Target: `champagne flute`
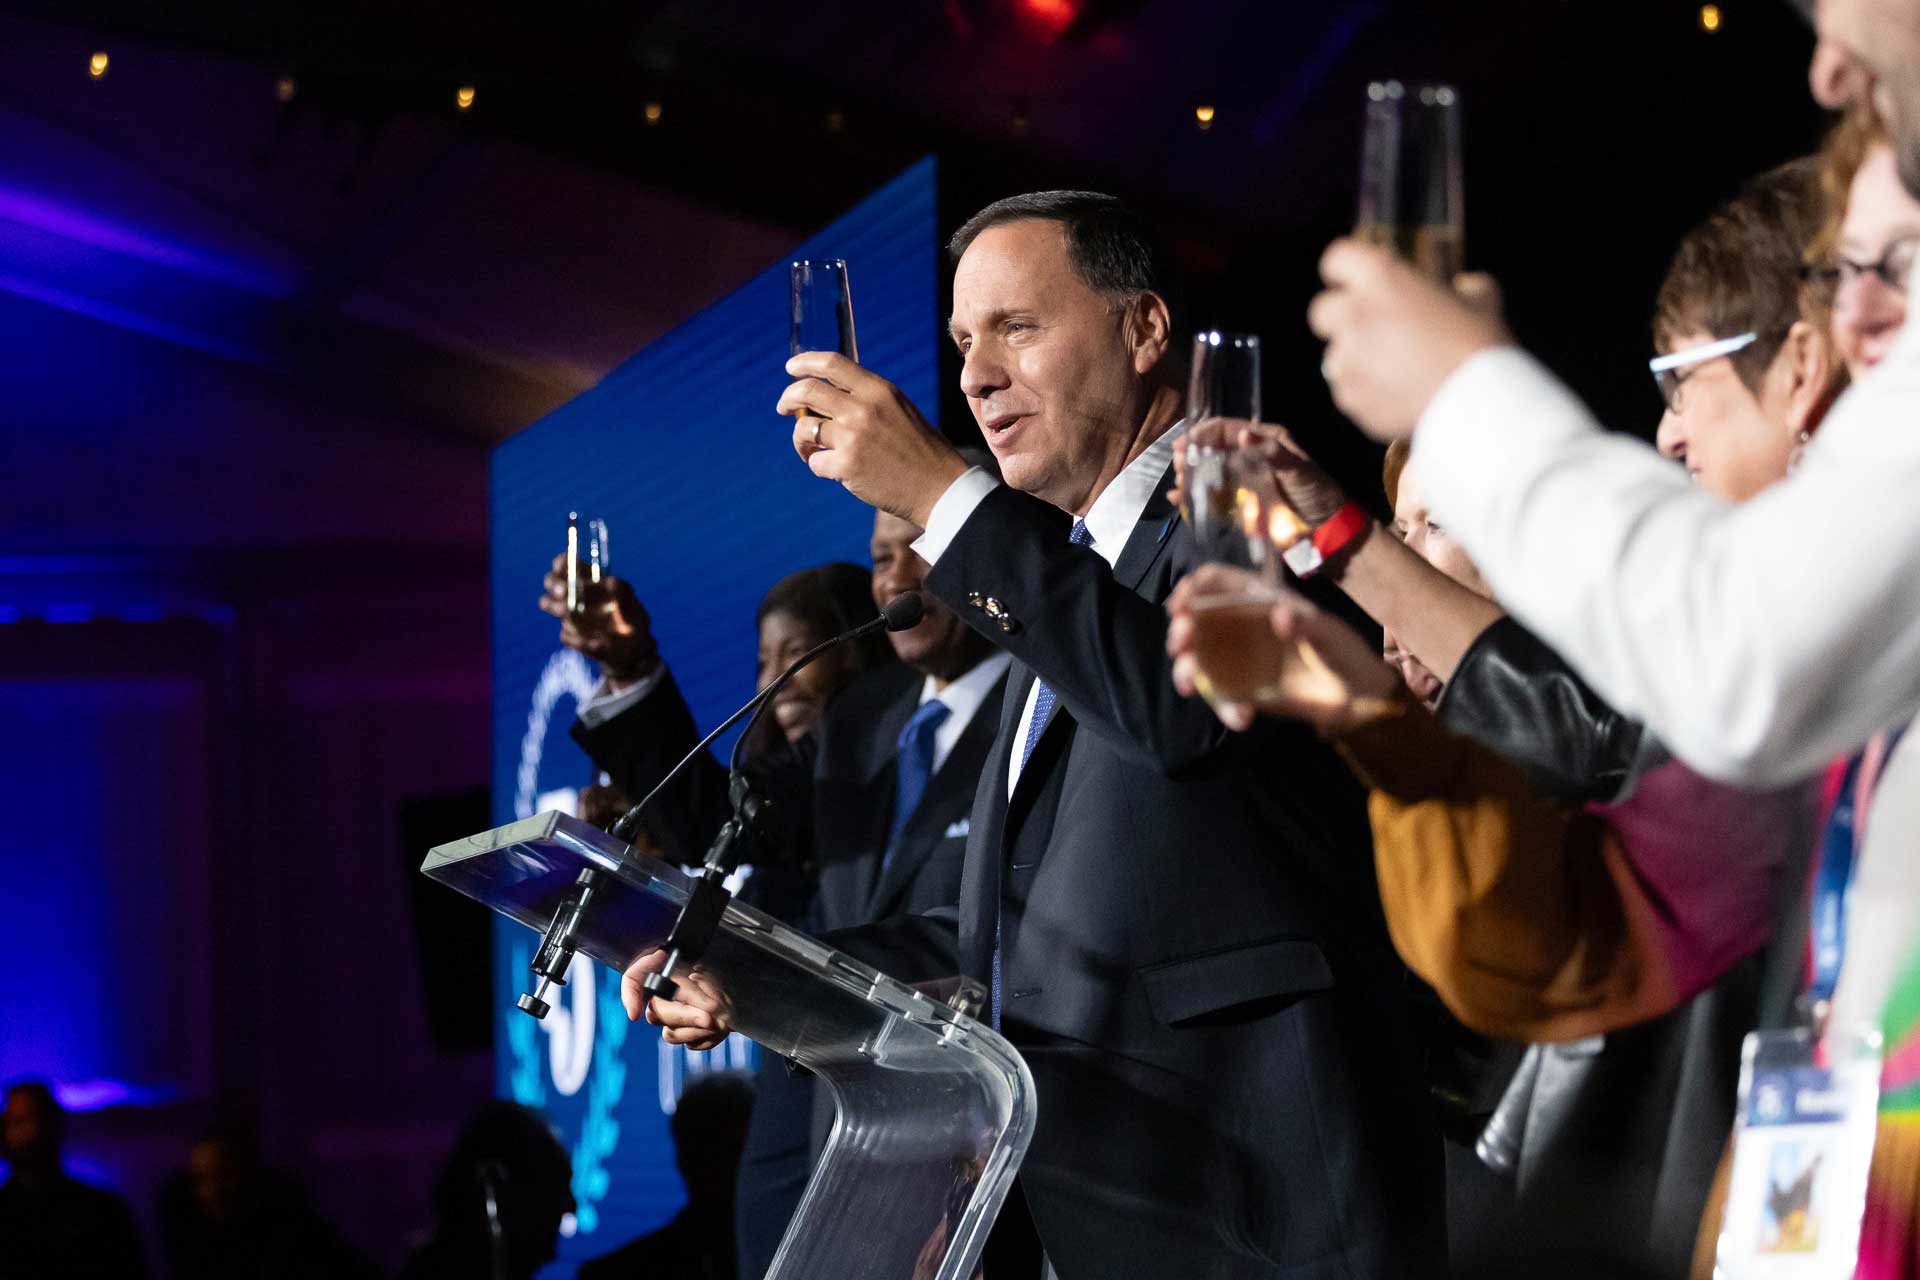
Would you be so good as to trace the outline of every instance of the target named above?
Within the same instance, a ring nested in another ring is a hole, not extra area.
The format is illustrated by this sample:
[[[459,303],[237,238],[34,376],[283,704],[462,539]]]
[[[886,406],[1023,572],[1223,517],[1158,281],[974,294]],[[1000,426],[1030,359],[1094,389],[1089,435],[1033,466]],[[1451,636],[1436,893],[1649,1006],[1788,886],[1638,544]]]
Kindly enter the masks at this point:
[[[790,270],[790,355],[816,350],[835,351],[857,363],[858,358],[846,261],[838,259],[804,259],[793,261]]]
[[[1221,447],[1186,444],[1185,516],[1205,557],[1253,571],[1257,580],[1245,590],[1201,595],[1191,603],[1197,688],[1209,702],[1256,701],[1277,685],[1283,670],[1283,651],[1270,629],[1269,613],[1277,599],[1278,569],[1269,527],[1279,513],[1291,514],[1274,489],[1266,462],[1256,451],[1229,444]],[[1261,345],[1258,336],[1209,330],[1195,335],[1186,414],[1191,425],[1217,418],[1260,421]]]
[[[1265,556],[1264,540],[1254,536],[1259,496],[1257,460],[1230,442],[1223,446],[1185,444],[1188,473],[1185,515],[1206,558],[1257,569]],[[1258,422],[1261,409],[1261,344],[1256,335],[1207,330],[1195,335],[1189,381],[1186,422],[1193,427],[1216,417]]]
[[[1435,279],[1448,284],[1464,269],[1464,212],[1460,96],[1454,87],[1442,84],[1404,85],[1396,79],[1371,83],[1367,90],[1356,237],[1393,251]]]
[[[566,588],[567,608],[570,613],[584,612],[586,605],[586,586],[599,584],[610,572],[608,524],[602,519],[595,518],[586,521],[587,543],[585,560],[581,554],[581,523],[578,512],[570,511],[568,517],[566,563]],[[586,583],[582,583],[580,574],[584,567],[587,575]]]

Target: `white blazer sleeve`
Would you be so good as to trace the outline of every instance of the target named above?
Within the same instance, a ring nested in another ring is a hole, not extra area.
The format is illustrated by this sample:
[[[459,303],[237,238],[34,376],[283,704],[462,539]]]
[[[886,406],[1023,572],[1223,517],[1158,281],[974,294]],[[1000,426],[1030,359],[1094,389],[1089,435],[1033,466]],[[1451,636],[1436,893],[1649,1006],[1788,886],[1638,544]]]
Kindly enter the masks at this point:
[[[1416,434],[1415,458],[1435,509],[1470,552],[1504,604],[1555,647],[1619,708],[1644,720],[1673,751],[1702,773],[1727,781],[1772,785],[1802,777],[1882,728],[1911,719],[1920,703],[1920,326],[1912,326],[1883,365],[1841,399],[1795,474],[1743,505],[1731,506],[1695,489],[1678,468],[1635,440],[1604,433],[1578,401],[1534,360],[1512,347],[1480,354],[1456,372],[1430,406]]]

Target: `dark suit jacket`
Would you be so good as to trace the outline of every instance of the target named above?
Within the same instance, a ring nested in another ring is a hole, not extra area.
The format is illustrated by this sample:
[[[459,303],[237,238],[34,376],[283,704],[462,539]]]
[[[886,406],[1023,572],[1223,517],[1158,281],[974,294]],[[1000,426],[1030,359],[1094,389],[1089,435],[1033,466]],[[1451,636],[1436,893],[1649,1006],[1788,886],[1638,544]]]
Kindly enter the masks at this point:
[[[998,734],[975,801],[959,909],[836,936],[837,944],[904,978],[935,955],[941,934],[956,938],[963,973],[988,981],[999,934],[1005,1034],[1022,1050],[1038,1086],[1039,1126],[1020,1175],[1035,1224],[1061,1280],[1140,1276],[1354,1278],[1438,1274],[1445,1268],[1439,1154],[1406,1010],[1407,977],[1386,940],[1358,785],[1310,731],[1273,721],[1246,735],[1229,734],[1202,702],[1180,698],[1171,684],[1162,601],[1197,557],[1188,531],[1156,497],[1112,569],[1093,550],[1069,545],[1067,517],[1038,499],[1004,488],[985,499],[940,558],[926,586],[1014,656]],[[1036,671],[1055,689],[1059,702],[1009,800],[1005,777]]]
[[[742,763],[776,811],[771,847],[748,852],[756,870],[740,897],[795,927],[806,927],[812,891],[811,791],[817,746],[815,734],[793,745],[782,741]],[[569,733],[632,802],[642,799],[701,739],[690,711],[669,670],[654,690],[616,715],[590,727],[577,719]],[[726,764],[703,752],[671,787],[656,798],[640,822],[640,842],[653,847],[664,860],[686,865],[701,863],[715,834],[731,815]]]
[[[924,676],[903,665],[867,673],[842,691],[821,723],[814,784],[814,844],[818,866],[816,925],[824,931],[854,926],[895,915],[951,906],[958,901],[966,838],[964,833],[981,771],[998,729],[1005,679],[996,683],[932,778],[903,831],[898,851],[881,874],[896,798],[898,737],[918,707]]]

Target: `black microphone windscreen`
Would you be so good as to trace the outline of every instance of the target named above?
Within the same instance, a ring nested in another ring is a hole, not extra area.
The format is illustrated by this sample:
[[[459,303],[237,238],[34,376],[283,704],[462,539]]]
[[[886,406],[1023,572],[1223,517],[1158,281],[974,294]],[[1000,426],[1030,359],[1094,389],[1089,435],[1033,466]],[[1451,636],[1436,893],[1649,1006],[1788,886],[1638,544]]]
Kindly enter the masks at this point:
[[[925,613],[924,602],[919,592],[907,591],[896,596],[881,609],[881,616],[885,621],[887,630],[896,632],[908,630],[919,624]]]

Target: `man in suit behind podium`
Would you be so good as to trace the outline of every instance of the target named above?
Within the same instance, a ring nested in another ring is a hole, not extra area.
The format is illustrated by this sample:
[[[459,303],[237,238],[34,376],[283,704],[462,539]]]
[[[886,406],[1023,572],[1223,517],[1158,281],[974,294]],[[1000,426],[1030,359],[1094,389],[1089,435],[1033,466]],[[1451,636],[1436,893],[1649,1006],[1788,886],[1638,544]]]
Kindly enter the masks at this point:
[[[1310,732],[1276,725],[1238,736],[1172,689],[1162,602],[1197,550],[1167,501],[1180,400],[1164,255],[1145,224],[1111,196],[1057,191],[998,202],[956,234],[952,336],[962,356],[961,385],[1005,476],[1004,484],[958,457],[892,384],[830,352],[795,356],[780,409],[797,417],[794,446],[815,473],[927,530],[915,547],[934,567],[926,587],[1015,659],[994,745],[973,807],[961,897],[952,908],[836,935],[837,945],[908,981],[937,973],[943,946],[957,945],[962,971],[991,984],[993,1018],[1026,1058],[1036,1082],[1040,1118],[1020,1179],[1052,1271],[1068,1280],[1139,1276],[1321,1280],[1437,1274],[1444,1268],[1438,1140],[1429,1120],[1405,1004],[1406,979],[1383,930],[1360,799],[1338,763]],[[677,1001],[649,1000],[643,1013],[676,1042],[706,1044],[725,1030],[724,1004],[697,973]],[[660,963],[658,954],[636,961],[623,988],[630,1014],[642,1013],[640,978]]]
[[[801,854],[819,878],[814,909],[793,923],[819,932],[950,904],[957,899],[968,821],[979,774],[997,728],[1009,658],[929,594],[924,619],[912,629],[885,633],[898,662],[874,665],[839,686],[811,726],[809,827]],[[653,643],[648,615],[628,583],[612,576],[588,589],[588,609],[572,616],[564,608],[564,564],[557,560],[544,585],[542,608],[563,619],[561,641],[600,662],[603,678],[570,734],[631,799],[645,794],[699,741],[699,730]],[[664,798],[665,826],[652,829],[672,850],[696,859],[728,813],[724,766],[709,758],[699,762],[675,795]],[[903,593],[921,591],[930,567],[912,548],[922,530],[886,511],[876,512],[871,539],[871,598],[876,610]],[[976,448],[961,451],[967,461],[993,471],[993,456]]]
[[[813,832],[818,878],[814,924],[819,930],[836,930],[950,905],[957,900],[972,801],[998,725],[1009,659],[930,594],[926,620],[908,631],[887,633],[902,663],[863,675],[842,692],[821,722],[814,781]],[[878,606],[908,591],[922,591],[930,567],[912,548],[922,530],[885,511],[877,512],[872,538],[873,596]],[[980,452],[978,461],[991,466],[991,456]]]
[[[777,865],[778,902],[806,905],[788,922],[813,932],[861,925],[890,915],[952,905],[958,896],[970,812],[979,775],[997,731],[1009,658],[930,595],[922,623],[885,636],[899,660],[866,669],[833,693],[808,736],[805,777],[794,778],[790,767],[765,785],[800,816],[795,843],[806,866]],[[604,670],[601,688],[571,732],[629,796],[645,795],[700,739],[692,714],[654,648],[646,612],[629,585],[613,577],[592,586],[584,614],[565,613],[563,561],[546,581],[543,607],[563,618],[562,641],[599,660]],[[755,1280],[768,1268],[812,1170],[817,1123],[812,1079],[792,1076],[778,1062],[763,1064],[739,1181],[736,1229],[739,1276]],[[728,813],[725,766],[704,760],[658,808],[663,818],[649,830],[663,845],[697,858]],[[871,537],[871,600],[876,609],[907,591],[920,591],[930,567],[911,549],[921,530],[892,514],[877,511]],[[943,977],[958,972],[950,947],[935,967]],[[828,633],[865,620],[851,615],[824,628]],[[992,456],[973,449],[971,459],[991,468]]]

